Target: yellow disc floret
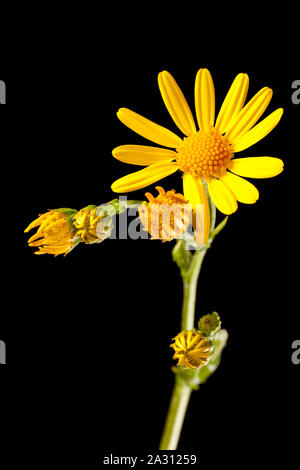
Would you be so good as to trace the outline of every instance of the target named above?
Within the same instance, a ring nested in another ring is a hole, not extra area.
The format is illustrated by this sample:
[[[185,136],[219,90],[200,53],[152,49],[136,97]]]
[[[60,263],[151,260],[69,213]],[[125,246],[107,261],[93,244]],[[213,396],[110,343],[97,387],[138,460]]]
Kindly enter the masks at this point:
[[[204,178],[211,176],[219,177],[225,174],[227,165],[233,154],[227,139],[226,136],[221,135],[215,128],[208,130],[201,130],[183,139],[182,143],[177,149],[177,155],[176,159],[179,167],[185,174],[190,174],[195,177]]]
[[[198,332],[194,330],[180,332],[175,338],[173,338],[175,342],[171,346],[175,352],[173,358],[178,360],[178,366],[182,364],[185,368],[192,369],[198,369],[207,363],[209,358],[212,351],[212,347],[209,341]]]
[[[39,227],[36,233],[28,241],[29,246],[34,247],[38,247],[38,251],[34,252],[37,254],[51,254],[55,255],[62,254],[67,254],[73,248],[73,238],[71,218],[69,213],[59,210],[49,210],[49,212],[41,215],[28,226],[25,231],[26,232],[34,228]]]
[[[156,188],[159,194],[156,198],[149,192],[145,194],[149,202],[143,202],[139,209],[139,214],[143,227],[151,235],[152,239],[162,239],[162,241],[173,240],[171,239],[177,238],[186,230],[191,220],[191,209],[188,204],[183,195],[172,190],[166,192],[162,187],[158,186]]]

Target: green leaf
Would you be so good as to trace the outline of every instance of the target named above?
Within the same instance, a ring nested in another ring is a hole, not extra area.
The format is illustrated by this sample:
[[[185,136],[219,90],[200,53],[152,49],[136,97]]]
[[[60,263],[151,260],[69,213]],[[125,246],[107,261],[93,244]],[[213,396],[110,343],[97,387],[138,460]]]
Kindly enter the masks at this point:
[[[180,270],[182,278],[185,279],[188,274],[191,261],[193,256],[191,252],[187,248],[186,243],[182,240],[178,240],[172,251],[172,256],[174,263],[175,261]]]
[[[212,236],[213,238],[221,232],[227,223],[228,219],[228,216],[226,216],[218,225],[214,230],[213,229]]]

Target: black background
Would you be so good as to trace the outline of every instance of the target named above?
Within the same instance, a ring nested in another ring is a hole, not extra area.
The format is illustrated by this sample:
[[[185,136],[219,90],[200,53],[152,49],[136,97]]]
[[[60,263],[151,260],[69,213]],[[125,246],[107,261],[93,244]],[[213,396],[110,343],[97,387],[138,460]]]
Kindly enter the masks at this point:
[[[283,38],[280,30],[284,17],[266,30],[265,20],[254,14],[246,28],[244,23],[233,29],[231,13],[218,12],[221,28],[214,24],[214,15],[199,17],[191,12],[182,18],[180,10],[162,20],[158,9],[153,17],[140,10],[135,20],[130,11],[118,11],[117,15],[103,16],[99,24],[91,11],[79,21],[56,22],[54,28],[40,24],[26,46],[19,42],[18,58],[8,60],[9,72],[1,68],[1,78],[6,81],[8,106],[1,118],[4,146],[2,239],[4,272],[1,338],[7,345],[7,365],[0,368],[5,420],[5,444],[19,438],[21,458],[25,462],[46,464],[52,461],[72,469],[72,463],[81,460],[85,468],[92,468],[106,454],[133,455],[156,451],[161,434],[173,383],[170,340],[179,331],[182,294],[180,275],[170,256],[171,244],[141,240],[108,240],[101,245],[79,246],[66,257],[35,256],[24,240],[23,254],[17,253],[18,235],[39,214],[49,208],[72,207],[79,209],[88,204],[99,204],[115,198],[109,187],[114,180],[138,168],[113,160],[110,150],[121,144],[149,144],[117,121],[116,112],[121,107],[128,107],[175,132],[176,128],[162,102],[157,84],[157,75],[162,69],[174,74],[193,110],[194,78],[199,67],[208,67],[214,77],[217,111],[233,79],[240,71],[250,75],[249,98],[264,86],[270,86],[275,93],[265,115],[279,107],[286,109],[281,122],[265,139],[239,156],[272,155],[285,160],[285,172],[274,179],[253,181],[261,193],[256,205],[241,205],[206,256],[200,278],[196,317],[216,309],[230,335],[220,368],[191,400],[179,448],[214,460],[218,454],[226,464],[238,459],[236,450],[243,451],[244,458],[267,462],[279,453],[288,460],[293,458],[299,427],[299,367],[291,363],[291,343],[299,337],[298,281],[298,234],[299,106],[291,104],[292,82],[299,78],[295,39],[291,31]],[[166,189],[181,190],[181,176],[177,173],[161,183]],[[128,196],[143,199],[142,189]],[[9,452],[10,464],[18,456],[18,452]],[[22,222],[12,230],[17,220]]]

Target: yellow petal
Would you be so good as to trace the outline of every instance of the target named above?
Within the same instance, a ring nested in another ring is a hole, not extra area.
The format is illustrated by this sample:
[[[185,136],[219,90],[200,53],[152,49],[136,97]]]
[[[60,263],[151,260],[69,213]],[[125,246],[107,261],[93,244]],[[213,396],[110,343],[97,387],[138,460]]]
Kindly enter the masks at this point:
[[[241,137],[238,137],[231,142],[232,146],[234,152],[239,152],[253,145],[262,139],[277,125],[281,118],[283,113],[283,109],[279,108],[254,127],[251,130]]]
[[[26,233],[32,229],[40,225],[44,220],[48,218],[51,213],[52,212],[48,212],[46,213],[45,213],[40,216],[31,223],[29,225],[24,231]]]
[[[195,346],[195,345],[199,339],[197,335],[195,335],[191,342],[190,341],[189,348],[195,347],[195,348],[199,347],[199,344],[203,343],[202,342],[201,340],[200,343],[199,342],[197,346]]]
[[[197,131],[196,128],[192,113],[186,100],[181,90],[172,75],[166,71],[162,71],[158,76],[158,82],[161,94],[165,104],[169,112],[175,123],[182,132],[187,136],[191,135]]]
[[[52,255],[67,254],[70,250],[70,246],[64,246],[66,247],[59,248],[43,247],[39,247],[39,251],[37,251],[34,253],[39,255],[42,254],[54,254]]]
[[[236,116],[230,123],[230,129],[226,135],[231,143],[235,139],[240,137],[250,130],[256,123],[263,113],[267,107],[272,97],[273,92],[270,88],[266,87],[258,92]]]
[[[62,241],[58,239],[54,240],[41,238],[41,239],[38,240],[33,242],[28,243],[30,247],[35,247],[43,245],[49,248],[53,248],[54,249],[63,247],[70,246],[71,240],[68,240],[67,242],[64,240]]]
[[[237,209],[238,205],[236,199],[234,195],[227,185],[218,179],[212,178],[208,178],[207,182],[208,188],[209,193],[216,207],[223,213],[227,215],[234,213]]]
[[[178,365],[186,365],[186,360],[184,356],[181,356],[177,359],[179,359],[178,361]]]
[[[164,161],[173,161],[176,157],[176,153],[169,149],[165,149],[157,147],[146,146],[136,145],[124,145],[116,148],[112,151],[112,154],[116,159],[125,163],[143,166],[148,165],[155,164]]]
[[[190,341],[192,337],[192,331],[189,331],[186,335],[186,340],[187,346],[189,349],[190,345]]]
[[[41,224],[37,231],[38,235],[40,233],[42,234],[45,228],[51,224],[55,221],[56,221],[59,216],[60,218],[60,214],[59,213],[55,211],[50,211],[49,214],[48,218],[45,219]]]
[[[210,216],[208,202],[206,193],[205,188],[200,178],[195,178],[191,175],[183,175],[183,186],[185,199],[191,204],[192,204],[195,216],[193,222],[194,229],[196,230],[196,240],[199,245],[204,244],[207,242],[210,230]]]
[[[247,74],[239,73],[233,82],[225,98],[218,115],[216,122],[216,127],[221,134],[227,131],[230,127],[230,123],[236,116],[242,108],[246,99],[247,94],[249,86],[249,78]]]
[[[181,334],[180,336],[179,334],[178,340],[181,345],[181,350],[183,346],[184,350],[187,346],[186,343],[185,336]]]
[[[206,69],[200,69],[196,75],[195,88],[195,104],[196,112],[199,128],[202,130],[210,129],[214,125],[215,111],[215,94],[213,81],[210,72]]]
[[[39,239],[42,240],[43,240],[42,236],[43,237],[41,234],[35,233],[34,235],[30,237],[27,243],[30,245],[32,243]]]
[[[283,169],[284,164],[282,160],[278,158],[261,156],[263,157],[251,157],[235,159],[231,160],[228,165],[228,169],[234,173],[240,176],[254,178],[266,178],[273,177],[281,173]]]
[[[167,162],[163,163],[155,164],[138,171],[125,176],[117,180],[112,184],[111,189],[115,192],[121,193],[128,192],[143,188],[173,173],[178,170],[177,164],[173,162]]]
[[[256,187],[251,183],[240,177],[228,172],[227,172],[221,179],[230,189],[234,195],[237,201],[248,204],[252,204],[256,202],[259,197],[259,193]]]
[[[154,142],[160,145],[173,148],[177,148],[183,141],[177,135],[165,128],[153,122],[130,110],[125,108],[121,108],[118,112],[117,115],[121,122],[128,127],[138,134],[149,140]]]

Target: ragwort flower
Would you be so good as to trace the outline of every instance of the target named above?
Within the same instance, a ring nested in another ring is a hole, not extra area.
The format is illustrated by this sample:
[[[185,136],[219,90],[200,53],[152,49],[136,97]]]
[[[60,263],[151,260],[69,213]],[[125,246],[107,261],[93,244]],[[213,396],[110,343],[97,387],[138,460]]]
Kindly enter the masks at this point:
[[[267,87],[262,88],[244,107],[249,85],[248,75],[241,73],[235,78],[215,120],[215,94],[213,81],[210,72],[206,69],[200,69],[197,74],[195,84],[195,108],[199,129],[197,129],[192,113],[181,90],[172,76],[166,71],[161,72],[158,77],[159,87],[165,104],[175,123],[184,135],[183,139],[169,130],[126,108],[121,108],[117,114],[122,123],[137,133],[155,143],[168,148],[134,145],[124,145],[113,149],[113,157],[125,163],[145,166],[147,167],[119,179],[112,184],[112,191],[122,193],[143,188],[179,170],[183,173],[183,182],[184,196],[194,208],[198,204],[204,204],[205,240],[207,240],[210,226],[208,204],[204,183],[206,183],[209,194],[216,207],[227,216],[237,210],[237,201],[250,204],[257,201],[259,194],[255,186],[241,177],[258,178],[267,178],[275,176],[283,171],[283,163],[281,159],[267,156],[258,157],[236,158],[235,154],[244,150],[253,145],[263,138],[278,124],[283,112],[282,108],[277,109],[256,125],[272,98],[272,90]]]

